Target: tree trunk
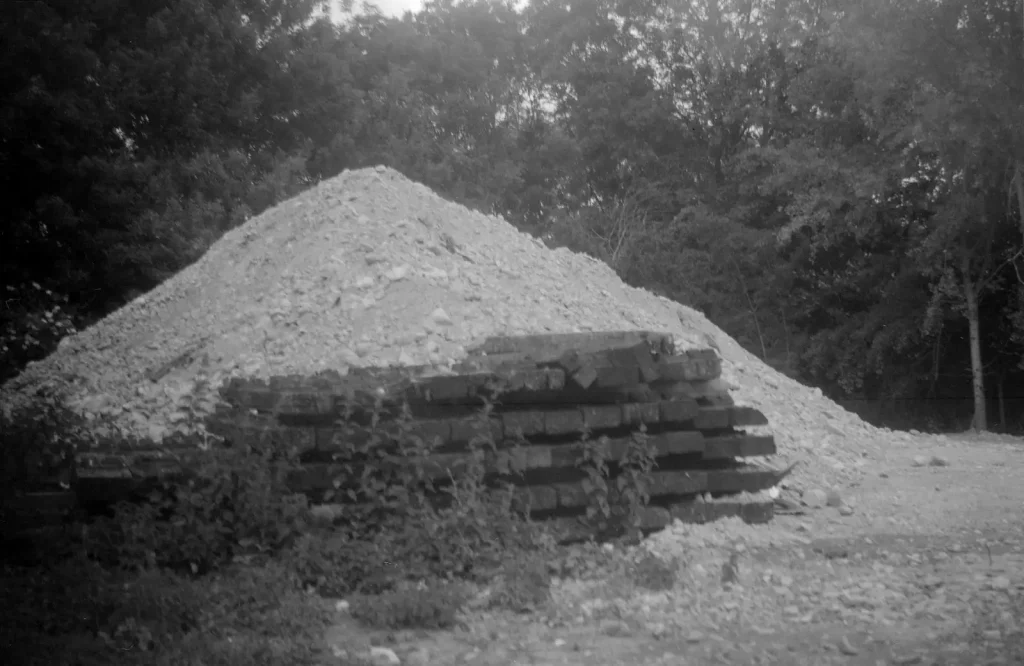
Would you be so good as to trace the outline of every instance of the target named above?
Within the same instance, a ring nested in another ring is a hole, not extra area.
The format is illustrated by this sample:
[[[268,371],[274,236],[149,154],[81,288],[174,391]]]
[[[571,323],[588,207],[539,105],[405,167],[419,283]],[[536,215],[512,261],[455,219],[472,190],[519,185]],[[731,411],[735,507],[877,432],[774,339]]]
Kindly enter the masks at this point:
[[[963,286],[967,309],[970,337],[970,345],[973,387],[974,410],[973,430],[988,431],[987,420],[983,368],[980,348],[979,295],[970,277],[970,260],[964,256],[963,263]]]
[[[1006,372],[1000,374],[998,389],[999,410],[1000,424],[1000,431],[1005,433],[1007,431],[1006,426],[1005,401],[1004,388],[1006,377]]]
[[[1015,176],[1014,181],[1019,211],[1019,223],[1022,235],[1024,237],[1024,161],[1017,159],[1015,165]],[[1024,14],[1024,0],[1022,0],[1022,14]],[[1024,20],[1022,20],[1022,28],[1024,28]]]

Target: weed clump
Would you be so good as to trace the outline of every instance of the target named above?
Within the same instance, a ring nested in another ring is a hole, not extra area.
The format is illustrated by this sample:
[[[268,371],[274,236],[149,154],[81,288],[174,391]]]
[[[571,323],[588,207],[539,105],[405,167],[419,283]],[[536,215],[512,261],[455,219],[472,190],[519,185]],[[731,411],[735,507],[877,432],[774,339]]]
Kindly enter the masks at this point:
[[[238,555],[277,555],[290,548],[305,531],[310,520],[307,497],[288,491],[284,476],[293,466],[291,461],[278,459],[270,452],[239,447],[208,451],[178,479],[162,482],[141,502],[122,502],[115,506],[112,517],[100,519],[86,531],[86,547],[93,557],[125,569],[158,568],[194,575],[212,572],[230,563]]]
[[[492,606],[523,613],[533,611],[545,604],[550,597],[551,575],[545,561],[538,557],[529,555],[510,559],[505,565],[496,587],[491,596]]]
[[[259,568],[229,567],[201,578],[185,577],[170,571],[154,569],[132,572],[106,568],[80,554],[55,566],[31,569],[4,567],[0,572],[0,592],[8,609],[0,626],[0,642],[10,656],[9,662],[30,666],[79,665],[206,664],[229,666],[236,664],[313,664],[326,657],[322,634],[332,617],[329,606],[315,604],[296,587],[294,575],[273,561]]]
[[[455,626],[458,612],[470,597],[467,589],[461,585],[435,582],[391,591],[378,595],[355,595],[350,600],[352,615],[369,627],[377,629],[448,629]]]

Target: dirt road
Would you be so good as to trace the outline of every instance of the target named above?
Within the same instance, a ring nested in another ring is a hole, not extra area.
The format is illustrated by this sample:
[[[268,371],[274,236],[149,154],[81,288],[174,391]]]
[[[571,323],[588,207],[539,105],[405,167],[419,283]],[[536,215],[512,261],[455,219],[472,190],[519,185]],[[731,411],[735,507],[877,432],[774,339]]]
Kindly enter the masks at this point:
[[[860,483],[840,490],[853,513],[843,517],[836,508],[809,509],[804,516],[778,516],[770,526],[756,527],[733,523],[677,529],[675,534],[652,540],[651,548],[677,557],[682,572],[673,590],[646,593],[613,574],[591,580],[561,580],[554,583],[549,610],[528,616],[482,613],[468,615],[460,631],[372,636],[374,643],[391,648],[407,664],[551,665],[674,664],[750,664],[875,666],[879,664],[1024,665],[1024,440],[988,437],[920,437],[903,446],[879,450]],[[720,572],[732,553],[738,553],[739,575],[735,584],[723,585]],[[348,634],[350,620],[340,617],[334,636]],[[920,465],[938,455],[945,466]]]

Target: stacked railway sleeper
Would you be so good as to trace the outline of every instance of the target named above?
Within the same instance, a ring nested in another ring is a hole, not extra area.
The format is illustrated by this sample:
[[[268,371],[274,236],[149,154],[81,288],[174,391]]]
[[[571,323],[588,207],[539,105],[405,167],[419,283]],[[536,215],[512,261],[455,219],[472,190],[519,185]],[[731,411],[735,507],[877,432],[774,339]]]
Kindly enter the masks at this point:
[[[773,437],[746,433],[742,428],[768,424],[756,409],[735,405],[720,378],[721,362],[714,350],[676,351],[669,335],[642,331],[488,338],[448,375],[423,367],[354,370],[345,376],[334,373],[255,380],[234,379],[222,388],[223,405],[207,424],[208,429],[226,442],[297,451],[302,464],[287,480],[293,490],[308,494],[314,503],[360,501],[367,477],[414,467],[436,492],[437,503],[451,496],[441,490],[474,464],[481,465],[487,481],[512,484],[515,500],[536,519],[548,520],[566,540],[615,535],[625,528],[624,517],[595,511],[595,492],[614,507],[623,491],[618,479],[629,472],[637,455],[649,462],[643,485],[648,500],[630,514],[630,524],[648,532],[674,521],[704,522],[735,515],[749,522],[768,522],[774,505],[764,491],[776,485],[786,472],[744,462],[746,458],[772,455],[776,451]],[[113,478],[173,470],[174,456],[155,455],[144,465],[135,460],[135,472],[111,470],[109,464],[80,465],[80,482],[90,479],[94,497]]]

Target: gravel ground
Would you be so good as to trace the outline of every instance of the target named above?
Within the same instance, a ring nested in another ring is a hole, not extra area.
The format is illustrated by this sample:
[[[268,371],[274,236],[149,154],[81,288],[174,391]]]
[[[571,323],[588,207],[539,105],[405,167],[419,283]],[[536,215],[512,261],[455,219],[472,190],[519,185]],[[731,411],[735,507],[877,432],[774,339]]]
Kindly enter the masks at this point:
[[[1024,663],[1024,488],[1024,441],[993,437],[915,436],[871,459],[871,471],[842,497],[850,515],[842,515],[837,507],[808,508],[804,515],[780,516],[767,526],[749,526],[731,520],[703,526],[677,525],[650,537],[638,547],[677,562],[679,577],[673,589],[656,593],[638,589],[614,569],[594,580],[556,580],[548,609],[526,617],[487,612],[466,615],[464,628],[454,632],[362,636],[394,651],[403,663],[508,665],[717,664],[845,665],[910,664],[972,666],[978,664],[1018,665]],[[330,640],[342,644],[361,631],[341,614]],[[722,584],[722,569],[736,552],[737,582]],[[919,464],[936,456],[946,465]],[[620,552],[613,559],[626,560],[636,553]]]

